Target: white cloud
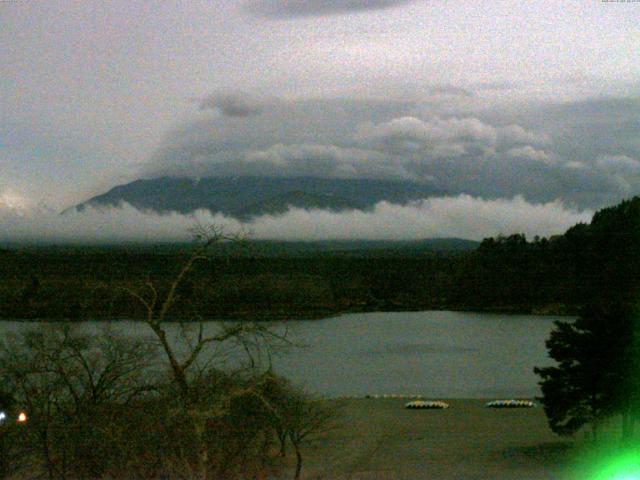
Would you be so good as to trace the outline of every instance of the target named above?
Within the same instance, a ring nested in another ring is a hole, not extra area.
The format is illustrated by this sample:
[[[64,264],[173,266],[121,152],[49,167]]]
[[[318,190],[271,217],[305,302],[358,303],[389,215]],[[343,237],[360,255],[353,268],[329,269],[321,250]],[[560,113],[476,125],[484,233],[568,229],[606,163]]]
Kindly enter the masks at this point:
[[[600,168],[612,172],[617,172],[640,173],[640,162],[632,158],[625,155],[604,155],[597,158],[596,165]]]
[[[582,170],[586,168],[586,166],[584,163],[576,161],[569,161],[562,165],[566,168],[576,170]]]
[[[276,144],[266,149],[246,152],[241,167],[248,171],[254,171],[258,169],[268,176],[280,175],[285,176],[314,176],[348,178],[362,177],[367,178],[407,178],[408,174],[401,165],[381,153],[369,150],[341,147],[333,145],[307,144]],[[239,164],[235,162],[228,166],[231,173],[238,171]]]
[[[640,169],[640,162],[626,155],[601,155],[596,160],[595,164],[602,174],[608,177],[617,190],[626,196],[632,194],[636,188],[636,183]]]
[[[509,157],[518,159],[522,159],[549,164],[553,163],[553,161],[549,155],[544,150],[540,150],[536,149],[529,145],[521,147],[516,147],[512,148],[506,152]]]
[[[0,241],[9,242],[34,241],[48,243],[68,243],[136,241],[184,241],[190,238],[189,229],[200,222],[204,225],[215,224],[226,226],[235,230],[241,226],[237,222],[218,216],[212,216],[209,212],[199,211],[192,215],[168,214],[164,215],[140,211],[124,203],[121,207],[101,209],[88,208],[81,212],[71,211],[65,215],[42,209],[32,209],[24,213],[19,213],[14,209],[0,208]]]
[[[500,143],[507,145],[523,144],[540,145],[546,145],[551,142],[547,134],[527,130],[519,125],[513,124],[501,128],[498,130]]]
[[[282,216],[266,216],[258,219],[249,227],[259,238],[314,239],[324,239],[328,238],[347,239],[367,238],[372,239],[413,239],[443,237],[458,237],[478,240],[499,234],[524,233],[529,236],[540,235],[544,236],[561,233],[571,226],[579,222],[589,221],[592,213],[588,211],[579,212],[567,208],[559,201],[536,205],[527,202],[520,196],[510,199],[486,200],[464,195],[453,197],[442,197],[423,200],[403,206],[381,202],[371,211],[354,211],[338,213],[294,209]],[[305,232],[303,237],[300,232]]]
[[[347,211],[338,213],[329,211],[293,209],[282,215],[266,215],[244,224],[221,215],[213,215],[207,211],[198,211],[190,215],[141,212],[126,204],[118,208],[100,209],[88,208],[83,211],[61,215],[42,210],[33,210],[27,215],[19,215],[13,210],[0,208],[0,241],[85,242],[150,241],[184,241],[190,238],[189,229],[197,224],[204,225],[216,224],[230,231],[247,230],[253,238],[263,239],[313,240],[326,239],[414,239],[444,237],[479,239],[500,234],[524,233],[529,236],[561,233],[576,223],[588,221],[593,212],[571,210],[559,201],[542,204],[530,204],[520,196],[510,199],[486,200],[465,195],[421,200],[404,206],[382,202],[369,211]]]
[[[0,192],[0,210],[7,210],[22,214],[28,210],[32,208],[32,204],[30,200],[23,196],[15,192],[11,189],[5,189]]]
[[[409,116],[395,119],[375,125],[370,123],[361,125],[356,133],[356,137],[359,141],[374,144],[376,148],[398,154],[424,153],[439,154],[443,152],[486,153],[492,152],[497,140],[497,132],[495,128],[474,117],[443,119],[435,116],[425,120]]]
[[[401,160],[375,150],[337,146],[332,144],[322,144],[302,143],[284,144],[280,143],[263,148],[232,151],[216,151],[207,147],[189,152],[183,160],[161,170],[163,174],[196,178],[211,176],[221,177],[250,176],[279,177],[294,177],[307,176],[327,178],[383,178],[406,179],[410,178]],[[151,177],[158,176],[155,172]]]

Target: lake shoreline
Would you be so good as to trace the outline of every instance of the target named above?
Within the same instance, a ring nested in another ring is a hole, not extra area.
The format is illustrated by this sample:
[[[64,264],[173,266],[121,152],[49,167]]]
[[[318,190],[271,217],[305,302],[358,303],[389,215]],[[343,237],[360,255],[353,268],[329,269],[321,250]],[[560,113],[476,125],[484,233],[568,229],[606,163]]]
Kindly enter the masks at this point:
[[[572,317],[578,314],[578,308],[568,308],[563,305],[552,305],[533,308],[509,307],[485,307],[487,308],[465,306],[455,307],[442,306],[438,307],[416,306],[404,306],[395,304],[376,308],[358,307],[353,307],[342,309],[308,309],[284,312],[277,310],[258,313],[254,311],[241,311],[226,313],[222,315],[205,316],[198,320],[187,320],[169,319],[168,322],[229,321],[311,321],[327,319],[351,314],[366,313],[438,312],[477,313],[489,314],[538,316],[542,317],[549,316]],[[35,322],[49,323],[54,322],[72,322],[77,323],[97,321],[101,322],[134,321],[145,322],[144,317],[105,317],[72,319],[65,317],[38,317],[34,318],[26,317],[0,317],[0,321]]]
[[[305,478],[340,479],[419,479],[442,480],[469,478],[480,480],[534,480],[552,478],[569,479],[568,471],[577,452],[578,442],[557,436],[549,429],[542,408],[510,409],[492,409],[484,407],[485,399],[466,398],[446,400],[451,407],[444,410],[407,410],[402,399],[368,399],[326,400],[338,412],[336,428],[309,450],[305,468]]]

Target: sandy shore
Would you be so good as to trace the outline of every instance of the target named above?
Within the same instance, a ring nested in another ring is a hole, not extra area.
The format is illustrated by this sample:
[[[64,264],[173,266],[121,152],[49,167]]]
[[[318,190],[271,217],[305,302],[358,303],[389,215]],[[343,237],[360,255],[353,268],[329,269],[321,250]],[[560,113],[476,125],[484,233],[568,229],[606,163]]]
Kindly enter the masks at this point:
[[[484,409],[485,400],[449,400],[450,408],[446,410],[406,410],[403,399],[351,399],[335,401],[341,411],[340,426],[307,450],[303,479],[415,479],[446,480],[457,479],[528,480],[568,478],[565,471],[573,450],[573,442],[553,434],[548,427],[542,408],[508,409]]]

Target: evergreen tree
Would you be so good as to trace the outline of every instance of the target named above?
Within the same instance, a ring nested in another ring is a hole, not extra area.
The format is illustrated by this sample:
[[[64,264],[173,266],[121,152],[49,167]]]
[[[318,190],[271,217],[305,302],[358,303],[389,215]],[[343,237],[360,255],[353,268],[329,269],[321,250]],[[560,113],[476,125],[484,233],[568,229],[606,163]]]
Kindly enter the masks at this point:
[[[595,437],[598,425],[603,418],[622,413],[625,437],[632,435],[633,421],[632,413],[638,404],[638,368],[636,316],[630,308],[619,303],[602,303],[586,307],[582,315],[573,322],[557,322],[546,344],[551,358],[557,361],[557,366],[534,369],[541,378],[542,403],[552,431],[562,435],[571,435],[586,425],[591,425]]]

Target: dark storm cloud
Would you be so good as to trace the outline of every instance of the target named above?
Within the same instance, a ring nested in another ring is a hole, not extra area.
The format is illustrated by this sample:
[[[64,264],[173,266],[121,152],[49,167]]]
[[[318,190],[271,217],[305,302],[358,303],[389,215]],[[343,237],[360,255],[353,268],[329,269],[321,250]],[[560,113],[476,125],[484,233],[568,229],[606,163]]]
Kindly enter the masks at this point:
[[[260,114],[265,106],[263,102],[237,93],[220,93],[210,95],[198,101],[200,110],[214,110],[219,111],[222,115],[230,117],[245,117]]]
[[[628,97],[626,98],[596,98],[578,101],[555,103],[542,103],[526,105],[516,110],[497,108],[484,114],[483,118],[490,123],[509,122],[520,125],[528,129],[542,133],[548,137],[556,152],[568,161],[576,161],[592,167],[600,156],[611,155],[625,155],[634,159],[640,159],[640,97]]]
[[[520,189],[526,197],[533,200],[554,195],[576,205],[591,208],[597,208],[616,203],[625,198],[640,194],[640,117],[640,97],[621,97],[617,98],[595,98],[566,102],[522,104],[518,109],[496,108],[483,112],[481,118],[489,124],[517,124],[546,138],[546,143],[527,142],[538,151],[542,150],[550,157],[544,166],[530,160],[534,156],[543,161],[542,155],[532,151],[520,150],[519,163],[515,157],[509,162],[503,161],[500,168],[493,168],[489,176],[505,179],[501,182],[513,191]]]
[[[262,16],[276,18],[285,18],[329,15],[371,10],[385,9],[399,6],[411,3],[416,0],[255,0],[245,3],[245,9],[250,12]]]

